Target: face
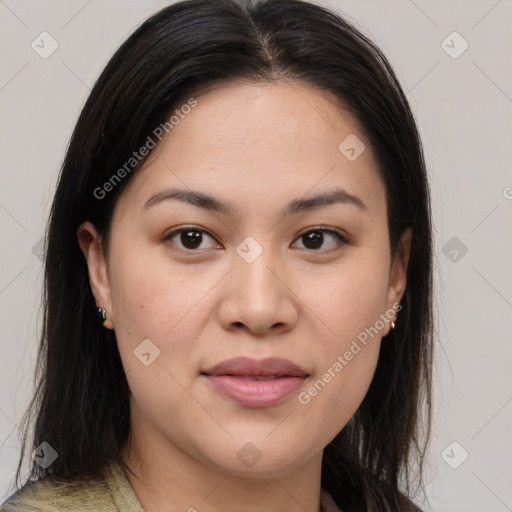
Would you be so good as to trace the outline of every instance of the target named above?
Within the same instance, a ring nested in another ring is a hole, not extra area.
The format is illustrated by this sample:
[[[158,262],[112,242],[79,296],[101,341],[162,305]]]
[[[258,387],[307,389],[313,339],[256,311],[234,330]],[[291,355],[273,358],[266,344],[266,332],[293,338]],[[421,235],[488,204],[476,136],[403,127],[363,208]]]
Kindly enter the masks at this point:
[[[389,331],[393,305],[399,303],[404,290],[408,249],[406,236],[396,261],[391,261],[385,192],[372,152],[355,119],[334,105],[333,98],[300,82],[268,84],[234,84],[221,86],[195,98],[197,103],[162,140],[120,196],[113,215],[108,257],[102,257],[94,227],[88,222],[79,228],[79,241],[88,263],[92,289],[98,305],[107,309],[107,327],[114,329],[131,393],[132,421],[163,446],[176,448],[201,463],[237,473],[287,472],[319,454],[356,412],[367,391],[376,368],[381,340]],[[211,375],[216,364],[240,357],[256,360],[255,366],[234,365]],[[257,365],[265,358],[286,358],[288,365]],[[195,193],[212,198],[199,200]]]

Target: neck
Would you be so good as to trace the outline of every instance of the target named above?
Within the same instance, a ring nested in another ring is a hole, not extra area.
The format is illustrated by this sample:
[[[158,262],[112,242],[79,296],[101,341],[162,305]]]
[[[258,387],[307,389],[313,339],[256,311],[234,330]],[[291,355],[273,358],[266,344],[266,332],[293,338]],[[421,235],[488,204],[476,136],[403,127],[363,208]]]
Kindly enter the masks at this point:
[[[128,479],[145,511],[150,512],[223,512],[230,511],[259,512],[263,510],[270,512],[288,512],[300,510],[306,512],[321,512],[320,501],[321,452],[292,470],[282,473],[267,471],[245,475],[219,468],[208,462],[199,460],[169,441],[158,437],[155,433],[148,435],[147,428],[142,437],[132,422],[130,438],[121,451],[124,460],[137,476],[127,472]]]

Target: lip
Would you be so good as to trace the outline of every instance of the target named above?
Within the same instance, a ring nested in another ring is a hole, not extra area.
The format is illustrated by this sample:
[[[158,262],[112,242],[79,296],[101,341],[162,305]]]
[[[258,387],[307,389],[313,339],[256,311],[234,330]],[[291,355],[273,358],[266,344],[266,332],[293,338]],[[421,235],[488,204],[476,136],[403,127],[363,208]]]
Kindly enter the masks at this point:
[[[294,391],[301,386],[309,375],[307,372],[289,360],[278,358],[268,358],[261,360],[257,360],[245,357],[240,357],[224,361],[217,365],[201,373],[219,392],[243,406],[252,407],[266,407],[280,403]]]

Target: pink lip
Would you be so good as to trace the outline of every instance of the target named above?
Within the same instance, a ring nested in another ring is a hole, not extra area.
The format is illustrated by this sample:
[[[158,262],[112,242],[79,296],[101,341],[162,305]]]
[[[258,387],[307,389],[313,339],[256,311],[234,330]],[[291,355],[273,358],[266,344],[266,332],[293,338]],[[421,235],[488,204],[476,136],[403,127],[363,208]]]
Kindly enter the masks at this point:
[[[295,390],[300,387],[308,376],[306,372],[290,361],[278,358],[270,358],[258,360],[242,357],[224,361],[202,373],[215,388],[229,398],[247,407],[264,407],[274,405],[283,400]]]

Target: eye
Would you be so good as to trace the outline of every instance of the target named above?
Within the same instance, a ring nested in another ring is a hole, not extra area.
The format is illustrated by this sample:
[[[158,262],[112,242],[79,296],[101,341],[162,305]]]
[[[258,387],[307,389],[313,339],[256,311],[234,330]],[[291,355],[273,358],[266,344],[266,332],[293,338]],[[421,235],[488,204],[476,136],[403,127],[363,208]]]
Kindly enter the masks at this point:
[[[327,238],[335,241],[333,242],[327,250],[332,250],[339,246],[349,243],[346,237],[336,231],[323,228],[313,228],[300,234],[297,240],[302,240],[304,247],[298,247],[312,250],[327,249],[323,245]]]
[[[205,249],[212,248],[212,246],[219,245],[212,236],[205,231],[194,226],[190,226],[174,230],[172,232],[165,236],[164,241],[170,241],[180,249],[191,251],[199,249]],[[206,245],[206,248],[203,244],[208,241],[208,239],[214,242],[214,244]]]

